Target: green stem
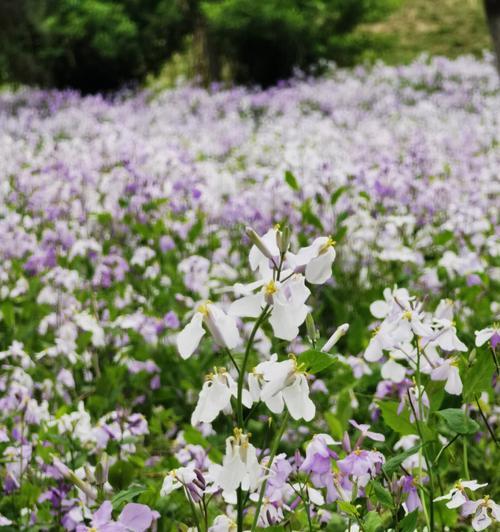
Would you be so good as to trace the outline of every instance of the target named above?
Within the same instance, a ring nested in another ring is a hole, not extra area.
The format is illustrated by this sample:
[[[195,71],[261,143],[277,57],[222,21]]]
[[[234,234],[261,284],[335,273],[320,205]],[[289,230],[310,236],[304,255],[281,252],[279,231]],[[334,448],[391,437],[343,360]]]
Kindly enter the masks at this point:
[[[423,419],[424,414],[424,410],[422,402],[422,394],[420,368],[420,363],[421,353],[419,343],[417,337],[417,375],[418,403],[418,407],[419,415],[417,416],[415,411],[412,412],[415,417],[415,421],[422,446],[419,452],[423,454],[429,477],[429,529],[434,531],[434,480],[432,472],[432,466],[429,459],[425,445],[425,441],[424,436],[420,427],[420,419]],[[411,400],[410,399],[410,404],[414,410]]]
[[[282,422],[280,427],[275,437],[268,462],[267,467],[270,471],[282,437],[286,428],[288,421],[289,415],[287,410],[283,416]],[[251,532],[255,532],[257,525],[258,520],[267,484],[267,476],[263,482],[260,489],[259,496],[255,510],[255,513],[252,525]]]
[[[270,307],[269,305],[266,305],[259,317],[255,323],[247,343],[242,364],[238,376],[237,399],[237,416],[239,428],[244,429],[245,424],[243,414],[242,394],[243,392],[244,378],[249,357],[255,336],[260,326],[267,316],[267,313]]]
[[[494,432],[489,423],[482,409],[479,401],[479,397],[475,394],[475,400],[481,416],[493,440],[498,447],[499,443]]]

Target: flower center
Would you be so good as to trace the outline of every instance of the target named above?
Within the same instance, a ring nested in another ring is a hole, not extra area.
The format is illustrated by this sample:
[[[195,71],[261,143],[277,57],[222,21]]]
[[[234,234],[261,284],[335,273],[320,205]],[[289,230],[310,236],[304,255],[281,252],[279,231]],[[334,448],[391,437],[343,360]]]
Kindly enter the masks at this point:
[[[337,243],[330,237],[328,237],[327,241],[320,247],[319,254],[321,254],[326,253],[329,249],[329,248],[334,246]]]
[[[275,294],[278,290],[278,288],[276,282],[273,280],[266,285],[265,286],[265,295],[267,296],[271,296]]]

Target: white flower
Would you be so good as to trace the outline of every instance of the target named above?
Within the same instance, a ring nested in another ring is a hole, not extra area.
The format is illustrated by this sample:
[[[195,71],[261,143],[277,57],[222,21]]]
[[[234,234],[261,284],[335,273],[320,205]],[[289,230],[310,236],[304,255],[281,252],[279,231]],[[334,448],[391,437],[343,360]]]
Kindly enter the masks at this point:
[[[149,260],[155,256],[154,250],[146,246],[141,246],[136,249],[130,262],[132,266],[133,265],[144,267],[145,263]]]
[[[7,518],[1,514],[0,515],[0,526],[8,526],[12,524],[12,521]]]
[[[442,361],[440,366],[432,370],[431,375],[431,380],[438,381],[446,380],[445,390],[450,394],[459,395],[462,393],[463,387],[458,368],[454,359]]]
[[[177,469],[176,469],[169,472],[164,479],[162,487],[160,491],[160,496],[164,497],[170,495],[174,491],[191,483],[195,480],[196,474],[192,468],[186,467],[182,467]]]
[[[203,326],[203,322],[218,345],[232,349],[239,345],[241,341],[235,318],[230,316],[210,302],[206,303],[199,305],[191,320],[178,335],[176,341],[178,350],[182,358],[186,359],[190,357],[198,346],[205,333]]]
[[[248,434],[244,434],[241,429],[234,429],[234,435],[226,439],[226,450],[222,465],[212,464],[210,472],[214,479],[214,484],[222,488],[224,497],[230,500],[234,500],[234,493],[238,487],[245,491],[254,491],[258,486],[262,469],[258,461],[255,447],[250,443]]]
[[[475,491],[478,489],[487,485],[487,483],[483,484],[478,484],[476,480],[470,481],[458,481],[452,489],[448,493],[433,500],[436,501],[447,500],[446,506],[451,509],[457,508],[465,504],[468,500],[466,496],[465,489],[470,489],[471,491]]]
[[[83,330],[92,333],[92,344],[96,347],[100,347],[105,345],[105,337],[104,330],[100,326],[94,317],[89,314],[90,313],[86,311],[76,315],[74,318],[75,323]]]
[[[214,372],[206,376],[206,380],[200,392],[197,404],[192,414],[191,421],[192,425],[194,426],[201,422],[210,423],[215,419],[220,412],[230,408],[231,397],[237,397],[237,384],[225,368],[214,368]],[[252,403],[252,399],[248,390],[243,390],[242,402],[245,406],[250,407]]]
[[[390,288],[385,288],[383,292],[384,300],[377,300],[370,305],[370,311],[375,318],[383,319],[390,315],[396,309],[400,309],[403,302],[407,302],[411,299],[408,291],[404,288],[398,289],[396,285],[392,291]]]
[[[288,262],[296,272],[305,273],[305,277],[308,282],[312,284],[323,284],[332,276],[332,265],[336,257],[336,253],[334,247],[335,242],[329,237],[320,237],[315,239],[311,245],[300,249],[296,255],[289,253],[287,257]]]
[[[281,362],[270,361],[262,364],[256,367],[256,372],[260,374],[261,382],[263,382],[260,398],[273,413],[282,413],[285,404],[293,419],[303,419],[308,422],[314,417],[316,409],[314,404],[309,396],[309,388],[305,374],[300,364],[298,365],[294,356],[289,359]]]
[[[401,344],[410,342],[413,336],[410,328],[406,320],[399,320],[392,322],[386,321],[382,322],[381,326],[374,330],[374,333],[366,350],[365,349],[364,357],[367,361],[372,362],[378,361],[383,355],[383,350],[391,350],[395,347]]]
[[[230,306],[229,313],[235,316],[257,318],[267,304],[272,305],[269,321],[277,338],[292,341],[299,334],[299,326],[305,321],[309,308],[305,303],[310,294],[309,290],[305,285],[304,276],[295,274],[283,283],[271,280],[265,284],[261,281],[247,286],[248,291],[260,288],[259,293],[247,295],[236,301]]]
[[[441,319],[437,320],[434,320],[436,326],[439,327],[439,331],[432,337],[427,340],[437,345],[445,351],[459,351],[466,352],[467,348],[463,342],[461,342],[457,335],[456,327],[452,321],[445,319]]]
[[[215,518],[211,527],[209,527],[208,532],[237,532],[237,526],[236,522],[225,515],[220,515]]]
[[[399,360],[404,360],[408,358],[404,353],[397,349],[395,349],[390,352],[388,356],[388,360],[382,365],[381,370],[381,374],[384,379],[391,380],[392,382],[399,383],[403,381],[406,375],[407,368],[396,361]]]
[[[500,522],[500,505],[496,504],[488,495],[482,499],[477,501],[467,501],[463,507],[463,514],[468,515],[475,513],[474,517],[471,522],[472,526],[475,531],[480,531],[485,529],[491,525],[493,520],[496,522]]]
[[[475,344],[478,348],[479,347],[483,346],[486,342],[495,336],[498,336],[500,341],[500,330],[499,326],[495,324],[491,327],[485,328],[479,331],[475,331],[475,337],[476,335]],[[498,339],[497,342],[498,344]]]

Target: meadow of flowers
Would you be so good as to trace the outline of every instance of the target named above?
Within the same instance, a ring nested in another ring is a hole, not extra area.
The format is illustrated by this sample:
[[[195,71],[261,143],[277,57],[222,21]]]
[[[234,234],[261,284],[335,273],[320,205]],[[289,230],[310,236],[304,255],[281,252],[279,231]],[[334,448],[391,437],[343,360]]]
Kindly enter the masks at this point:
[[[330,531],[494,530],[500,520],[498,370],[500,253],[498,224],[500,181],[500,86],[491,59],[423,59],[408,66],[334,70],[319,80],[300,77],[269,90],[182,87],[157,94],[147,91],[108,99],[67,92],[21,91],[0,93],[0,526],[2,530],[161,531]]]

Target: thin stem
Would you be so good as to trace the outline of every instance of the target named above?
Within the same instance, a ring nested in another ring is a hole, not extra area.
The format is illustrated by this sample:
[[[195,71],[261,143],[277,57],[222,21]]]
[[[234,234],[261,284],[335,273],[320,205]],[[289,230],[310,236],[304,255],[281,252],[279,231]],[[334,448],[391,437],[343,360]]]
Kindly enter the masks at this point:
[[[441,448],[433,463],[433,467],[437,465],[440,458],[444,451],[456,441],[460,435],[458,434],[456,434],[448,443]]]
[[[273,461],[278,449],[280,442],[285,430],[287,425],[289,416],[288,411],[286,411],[283,416],[282,422],[280,427],[275,437],[267,465],[267,469],[271,470],[272,465]],[[251,531],[253,532],[256,530],[261,507],[265,492],[268,478],[266,477],[263,482],[260,489],[259,496],[255,510],[255,513],[252,525]]]
[[[491,350],[490,348],[492,354],[493,360],[495,364],[497,375],[498,376],[500,376],[500,368],[497,356],[496,355],[496,349],[493,348],[493,346],[491,346]]]
[[[255,323],[247,343],[243,360],[238,377],[237,400],[237,416],[239,428],[244,429],[245,424],[243,414],[242,394],[243,392],[244,378],[249,357],[256,334],[260,326],[267,316],[270,305],[266,305],[259,317]]]
[[[499,443],[494,432],[489,423],[480,405],[479,399],[477,395],[475,395],[475,400],[479,410],[481,416],[493,440],[498,447]]]

